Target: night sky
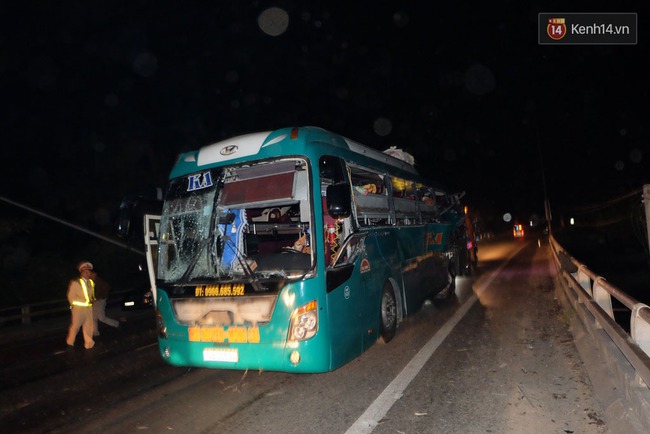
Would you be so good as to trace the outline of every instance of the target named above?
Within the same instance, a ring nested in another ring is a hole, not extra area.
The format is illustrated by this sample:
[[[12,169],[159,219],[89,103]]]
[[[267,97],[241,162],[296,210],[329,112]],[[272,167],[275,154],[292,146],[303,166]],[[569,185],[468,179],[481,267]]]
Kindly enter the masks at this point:
[[[543,216],[544,178],[552,209],[559,214],[576,205],[598,203],[650,183],[648,112],[648,49],[644,14],[639,15],[638,45],[542,46],[537,44],[538,12],[566,11],[565,2],[502,2],[471,7],[467,2],[394,1],[352,2],[312,1],[127,1],[59,2],[55,1],[4,2],[0,7],[0,59],[2,168],[1,196],[102,232],[110,232],[121,197],[135,191],[164,184],[177,154],[235,135],[289,126],[316,125],[380,150],[396,145],[414,155],[419,172],[455,191],[466,191],[465,201],[487,221],[497,221],[507,211],[523,222],[534,214]],[[633,4],[585,2],[583,8],[572,4],[571,12],[639,12]],[[22,215],[3,203],[0,207],[6,215]]]

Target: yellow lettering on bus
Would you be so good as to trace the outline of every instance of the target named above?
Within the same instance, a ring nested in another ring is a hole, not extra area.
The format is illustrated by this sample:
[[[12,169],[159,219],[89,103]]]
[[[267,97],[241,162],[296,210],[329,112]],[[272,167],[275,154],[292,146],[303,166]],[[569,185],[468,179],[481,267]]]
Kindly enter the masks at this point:
[[[259,343],[260,341],[260,335],[259,328],[257,327],[251,327],[249,328],[248,329],[248,342],[251,343]]]
[[[227,341],[230,343],[260,343],[260,333],[258,327],[232,326],[227,329],[221,326],[193,326],[188,328],[188,340],[191,342],[208,342],[223,343]]]
[[[426,245],[438,245],[442,244],[442,241],[443,233],[427,233],[426,236]]]
[[[199,326],[188,327],[188,337],[189,341],[193,342],[197,342],[200,341],[200,336],[201,331]]]
[[[234,326],[228,329],[228,341],[231,343],[247,343],[247,336],[246,327]]]
[[[233,295],[242,296],[244,295],[244,284],[237,284],[233,286]]]
[[[242,282],[241,284],[225,284],[215,285],[195,286],[195,297],[208,297],[241,296],[245,295],[245,286]]]
[[[223,327],[217,326],[215,328],[214,338],[214,342],[218,342],[222,343],[225,342],[226,334]]]
[[[210,327],[205,327],[201,328],[201,341],[204,342],[214,342],[215,334],[215,329]]]

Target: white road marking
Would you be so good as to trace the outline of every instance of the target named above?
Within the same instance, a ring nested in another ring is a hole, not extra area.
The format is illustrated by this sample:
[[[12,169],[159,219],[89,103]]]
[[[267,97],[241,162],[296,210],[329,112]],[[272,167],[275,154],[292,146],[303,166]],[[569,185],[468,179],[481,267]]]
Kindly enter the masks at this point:
[[[477,300],[479,295],[488,287],[493,280],[515,255],[524,248],[526,244],[521,244],[508,256],[507,260],[492,273],[480,284],[476,284],[475,291],[443,326],[421,349],[407,365],[345,433],[348,434],[370,434],[379,422],[388,412],[395,402],[401,398],[404,391],[435,351],[451,332],[456,325],[469,310]]]
[[[154,346],[158,346],[158,342],[155,342],[150,344],[136,348],[134,351],[140,351],[146,349],[147,349]]]

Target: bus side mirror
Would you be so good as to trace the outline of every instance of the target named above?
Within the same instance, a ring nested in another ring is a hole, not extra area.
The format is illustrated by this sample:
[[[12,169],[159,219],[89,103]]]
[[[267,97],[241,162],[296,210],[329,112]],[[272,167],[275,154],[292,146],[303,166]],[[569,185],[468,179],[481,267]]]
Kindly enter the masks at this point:
[[[134,206],[132,202],[125,201],[120,205],[118,217],[116,225],[116,230],[118,237],[124,239],[128,239],[131,234],[131,230],[133,215],[133,208]]]
[[[339,184],[328,185],[326,192],[327,213],[333,218],[338,219],[348,218],[351,214],[351,194],[349,185],[345,183],[337,183]]]

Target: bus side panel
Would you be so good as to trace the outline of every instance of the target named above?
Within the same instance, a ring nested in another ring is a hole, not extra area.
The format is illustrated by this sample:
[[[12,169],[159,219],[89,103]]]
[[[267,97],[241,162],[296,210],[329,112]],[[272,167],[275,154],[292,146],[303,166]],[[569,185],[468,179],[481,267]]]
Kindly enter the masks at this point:
[[[368,235],[365,239],[365,244],[367,264],[362,275],[365,288],[365,300],[362,313],[365,323],[364,329],[371,332],[364,334],[364,349],[375,343],[379,336],[380,322],[381,294],[384,286],[388,280],[392,279],[402,286],[402,278],[400,272],[400,259],[397,247],[397,241],[393,230],[386,230],[378,229],[369,231]],[[402,287],[395,288],[399,293],[397,297],[401,297]]]
[[[428,252],[425,246],[427,238],[426,226],[416,226],[401,227],[397,232],[398,244],[402,257],[402,270],[404,283],[405,303],[408,314],[418,311],[425,300],[441,290],[447,282],[446,264],[441,259],[439,254]]]
[[[446,254],[449,249],[449,244],[452,237],[452,232],[455,226],[448,224],[437,223],[426,225],[425,243],[425,247],[428,252],[432,253],[432,257],[434,274],[432,278],[432,289],[434,294],[446,288],[448,283],[449,259]]]

